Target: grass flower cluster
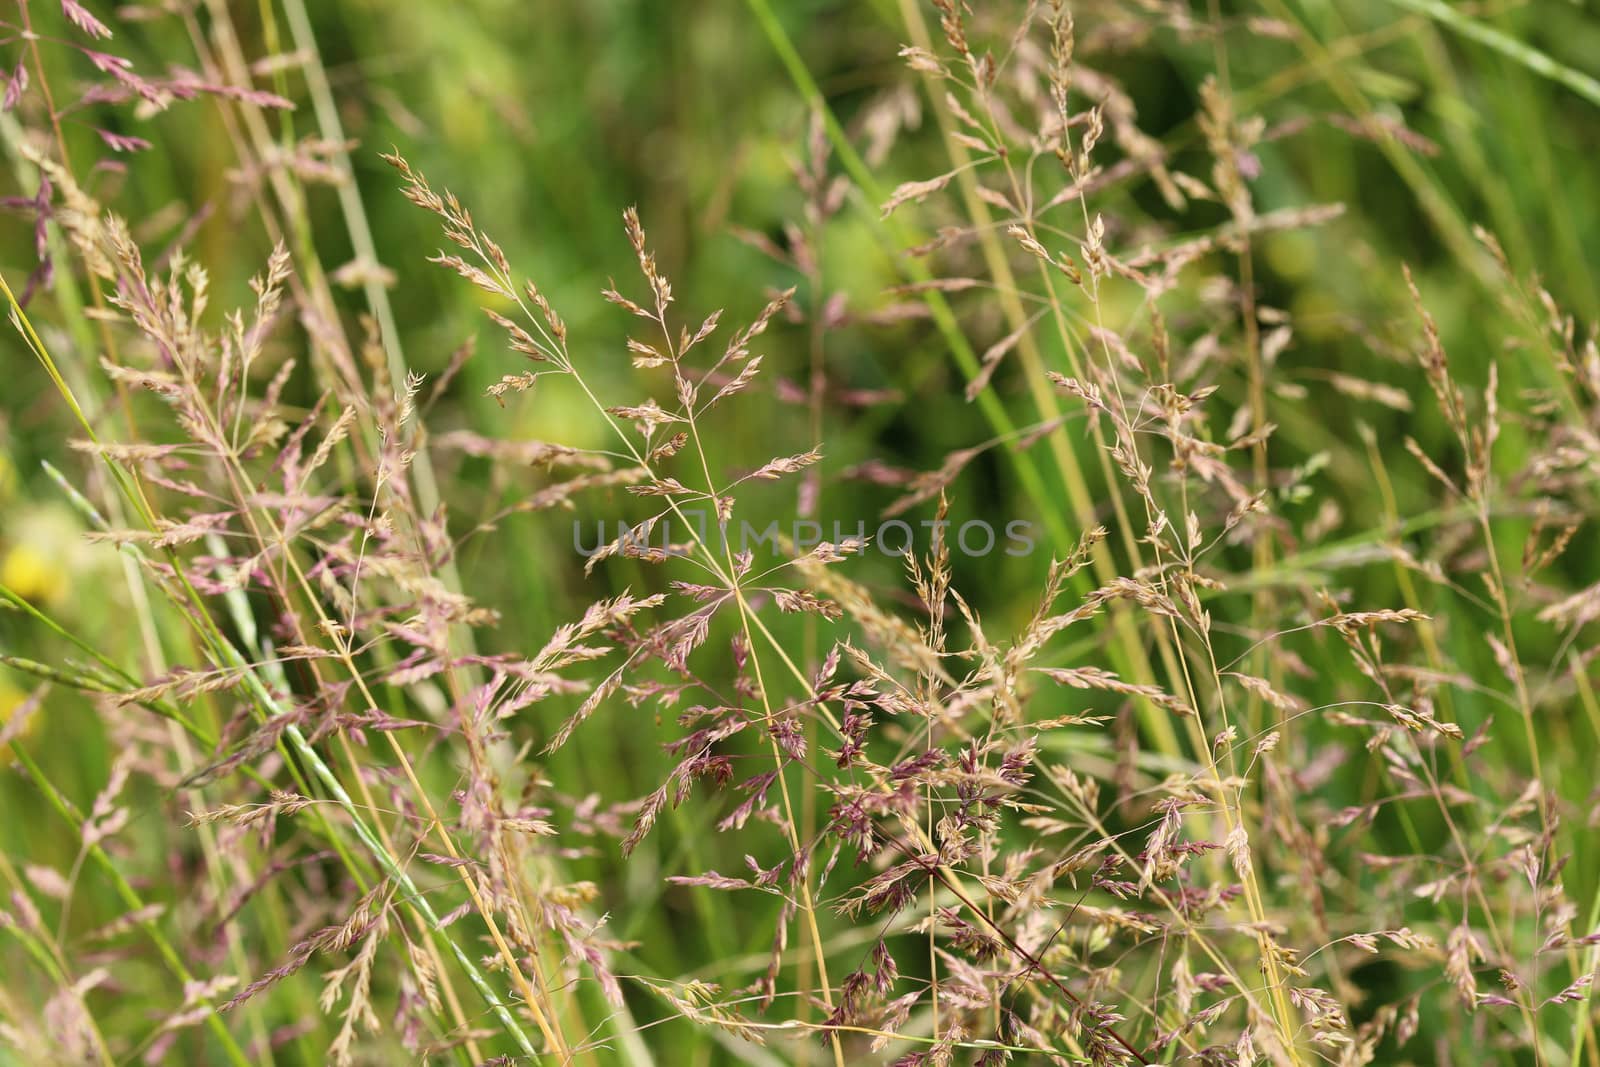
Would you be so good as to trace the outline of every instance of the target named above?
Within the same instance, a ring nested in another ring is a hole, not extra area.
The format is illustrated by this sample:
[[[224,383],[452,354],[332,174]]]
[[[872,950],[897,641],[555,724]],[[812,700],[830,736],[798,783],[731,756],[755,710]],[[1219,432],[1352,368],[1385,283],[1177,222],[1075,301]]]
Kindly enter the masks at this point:
[[[118,9],[84,0],[17,0],[3,19],[8,228],[0,284],[11,317],[0,427],[0,981],[0,1067],[16,1064],[1239,1064],[1600,1064],[1591,985],[1600,962],[1600,855],[1594,842],[1600,399],[1594,211],[1566,189],[1600,173],[1555,141],[1595,127],[1600,88],[1520,7],[935,0],[821,6],[862,33],[847,47],[770,0],[716,13],[601,4],[540,27],[571,66],[523,110],[504,62],[525,12],[380,14],[377,4],[191,0]],[[614,60],[673,44],[674,107],[711,85],[711,111],[667,141],[619,134],[615,175],[560,152],[566,124],[638,131],[654,91],[568,46],[594,33]],[[477,161],[430,109],[433,91],[480,137]],[[757,51],[763,111],[726,97]],[[751,123],[737,151],[718,151],[718,107]],[[420,54],[444,88],[381,73]],[[1013,552],[968,550],[972,527],[1008,533]]]

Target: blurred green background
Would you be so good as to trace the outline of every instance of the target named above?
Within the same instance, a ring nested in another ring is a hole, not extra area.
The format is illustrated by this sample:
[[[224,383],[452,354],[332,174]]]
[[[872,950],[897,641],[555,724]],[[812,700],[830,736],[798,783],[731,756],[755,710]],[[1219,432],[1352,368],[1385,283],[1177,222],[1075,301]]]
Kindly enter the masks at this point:
[[[810,111],[757,8],[734,0],[394,3],[321,0],[311,14],[394,305],[407,362],[434,377],[470,337],[478,352],[426,418],[434,437],[465,427],[489,437],[603,446],[603,427],[558,392],[501,406],[483,390],[519,367],[478,313],[476,293],[424,260],[440,243],[435,220],[406,203],[378,152],[396,146],[437,188],[454,190],[568,320],[576,357],[612,404],[641,399],[623,348],[628,319],[597,296],[612,278],[636,285],[619,213],[635,203],[688,322],[720,307],[739,323],[792,284],[807,311],[840,293],[849,316],[825,338],[826,373],[836,389],[899,390],[900,402],[865,408],[828,404],[822,518],[872,520],[897,492],[839,476],[867,460],[923,470],[991,435],[940,335],[924,318],[877,324],[872,316],[905,299],[883,292],[905,281],[904,261],[874,199],[855,189],[820,234],[821,292],[738,237],[738,228],[778,240],[805,212],[791,163],[804,158]],[[1385,561],[1319,570],[1316,547],[1376,544],[1388,521],[1361,426],[1385,454],[1404,517],[1428,513],[1440,493],[1398,445],[1409,434],[1439,455],[1452,448],[1409,351],[1417,333],[1399,264],[1411,264],[1463,381],[1482,384],[1490,358],[1499,359],[1504,397],[1548,382],[1507,340],[1529,336],[1524,305],[1506,307],[1504,282],[1470,233],[1480,223],[1582,323],[1599,313],[1600,104],[1400,3],[1269,0],[1222,6],[1236,106],[1265,116],[1257,210],[1341,203],[1345,213],[1325,226],[1263,237],[1257,263],[1261,302],[1289,313],[1296,335],[1273,371],[1274,467],[1302,471],[1305,490],[1281,501],[1281,512],[1301,531],[1331,502],[1338,509],[1282,568],[1290,586],[1334,585],[1365,606],[1401,603],[1395,570]],[[10,335],[0,346],[0,581],[47,608],[90,642],[139,663],[114,550],[82,541],[82,523],[40,462],[93,489],[100,475],[64,445],[74,435],[57,394],[28,351]],[[237,306],[269,251],[217,105],[203,98],[149,117],[111,108],[100,124],[156,144],[95,175],[94,192],[155,251],[181,236],[211,273],[215,307]],[[597,882],[616,937],[636,944],[617,965],[659,975],[767,950],[771,909],[733,909],[663,884],[666,873],[740,866],[708,829],[721,812],[691,804],[624,864],[609,840],[567,860],[568,876]],[[906,34],[894,2],[772,2],[772,16],[859,147],[870,141],[861,120],[899,110],[905,126],[875,170],[881,189],[947,169],[925,95],[895,55]],[[573,514],[507,517],[494,537],[469,539],[459,560],[465,587],[503,617],[485,641],[496,650],[531,650],[596,596],[660,584],[645,568],[618,562],[585,579],[571,548]],[[1175,167],[1206,173],[1195,124],[1198,84],[1217,64],[1209,36],[1156,25],[1143,11],[1083,5],[1083,59],[1120,83]],[[544,771],[562,795],[620,801],[652,787],[672,764],[649,710],[609,707]],[[58,691],[33,729],[39,758],[81,805],[103,784],[114,740],[87,702]],[[1600,49],[1600,18],[1580,2],[1475,5],[1472,17],[1560,64],[1591,71]],[[730,469],[811,446],[806,410],[765,388],[723,414],[712,455]],[[1046,560],[1036,556],[957,560],[956,584],[1001,635],[1026,621]],[[457,534],[544,483],[545,475],[445,453],[436,457]],[[191,35],[216,33],[215,4],[118,26],[117,48],[144,70],[196,65]],[[985,455],[952,486],[952,516],[1040,520],[1002,452]],[[1147,182],[1113,188],[1094,206],[1170,242],[1212,230],[1227,216],[1216,204],[1174,213]],[[16,774],[0,780],[4,851],[69,864],[75,850]],[[146,866],[143,885],[195,847],[164,793],[143,782],[145,807],[119,846]],[[335,189],[307,184],[310,240],[329,271],[354,258]],[[1443,601],[1450,656],[1476,678],[1496,671],[1469,608]],[[803,384],[811,345],[805,325],[779,322],[759,345],[774,373]],[[289,34],[264,4],[230,4],[244,54],[259,59]],[[50,663],[71,651],[16,613],[0,613],[0,641],[8,651]],[[720,1055],[716,1039],[677,1025],[647,1034],[662,1063],[703,1062]],[[31,219],[0,219],[0,269],[16,288],[34,267]],[[32,312],[84,381],[98,374],[46,290]],[[282,129],[291,142],[320,136],[298,71],[258,79],[299,104]],[[1330,372],[1393,386],[1416,400],[1406,412],[1329,387]],[[980,351],[1006,331],[992,306],[956,297],[961,322]],[[871,555],[849,573],[893,601],[905,598],[898,566]],[[1412,131],[1411,146],[1353,134],[1338,118],[1369,113]],[[37,185],[10,124],[6,193],[29,196]],[[1575,584],[1592,579],[1595,533],[1583,530],[1562,564]],[[81,85],[88,75],[81,55],[47,50],[56,85]],[[958,219],[939,199],[905,213],[924,234]],[[1547,726],[1553,740],[1589,751],[1595,742],[1557,709]],[[1026,422],[1023,384],[1008,366],[994,380],[1000,399]],[[1600,868],[1593,853],[1577,855],[1567,882],[1584,901]],[[81,160],[107,155],[91,128],[69,123],[66,135]],[[768,518],[794,513],[794,485],[759,492]],[[0,672],[0,709],[17,705],[36,682]],[[1524,656],[1541,663],[1560,653],[1547,633],[1529,631]],[[107,910],[80,907],[73,920],[88,927],[116,913],[105,886],[91,884]],[[1369,785],[1355,775],[1332,791],[1353,803]],[[1583,795],[1582,759],[1571,760],[1569,795]],[[1467,697],[1458,711],[1474,724],[1489,713]],[[629,994],[638,1022],[662,1012]],[[353,288],[342,310],[353,319],[365,306]],[[1515,521],[1503,531],[1509,554],[1521,545]],[[1224,368],[1220,385],[1237,397],[1243,385]],[[541,707],[540,740],[560,717]],[[1321,638],[1296,646],[1313,663]]]

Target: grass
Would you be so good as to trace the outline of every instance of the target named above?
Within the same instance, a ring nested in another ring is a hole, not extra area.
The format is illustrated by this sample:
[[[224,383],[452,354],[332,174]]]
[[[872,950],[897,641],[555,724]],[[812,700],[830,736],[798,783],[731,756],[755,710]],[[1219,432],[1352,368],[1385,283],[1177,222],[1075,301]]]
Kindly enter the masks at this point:
[[[0,283],[12,314],[0,424],[0,803],[15,814],[0,831],[0,1063],[353,1063],[796,1064],[1600,1062],[1591,987],[1600,952],[1600,863],[1587,846],[1600,713],[1594,697],[1596,422],[1600,412],[1591,156],[1598,26],[1579,7],[1455,7],[1416,0],[1236,5],[895,2],[553,5],[536,20],[500,0],[395,13],[363,0],[218,0],[149,12],[21,1],[6,18],[8,200]]]

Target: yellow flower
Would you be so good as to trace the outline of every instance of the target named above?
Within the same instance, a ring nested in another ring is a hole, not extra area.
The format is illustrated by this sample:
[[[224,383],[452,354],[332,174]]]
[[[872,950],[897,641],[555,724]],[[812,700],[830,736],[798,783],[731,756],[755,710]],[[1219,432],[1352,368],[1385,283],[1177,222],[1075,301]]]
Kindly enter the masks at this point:
[[[27,699],[27,694],[12,685],[4,678],[0,678],[0,728],[8,723],[13,715]],[[36,709],[25,725],[18,739],[26,739],[37,730],[39,719],[38,709]],[[0,759],[7,758],[0,754]]]
[[[70,510],[61,505],[45,505],[30,508],[9,518],[4,530],[4,547],[0,549],[0,581],[24,598],[41,605],[61,602],[72,586],[74,576],[81,576],[96,563],[96,550],[83,539],[81,524]]]
[[[67,575],[59,563],[31,544],[24,543],[13,546],[6,554],[0,565],[0,581],[22,598],[37,603],[49,603],[58,599],[67,588]]]

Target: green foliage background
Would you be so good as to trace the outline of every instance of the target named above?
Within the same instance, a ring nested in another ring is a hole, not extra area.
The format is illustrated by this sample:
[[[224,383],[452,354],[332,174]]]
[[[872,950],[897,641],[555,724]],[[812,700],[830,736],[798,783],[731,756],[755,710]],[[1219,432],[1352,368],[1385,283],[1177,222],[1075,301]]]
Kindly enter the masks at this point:
[[[487,436],[600,443],[601,430],[558,394],[501,407],[483,389],[517,368],[478,314],[475,293],[424,261],[439,243],[434,221],[405,203],[378,152],[395,145],[440,188],[452,188],[568,319],[577,354],[618,403],[635,398],[622,343],[629,322],[597,292],[634,269],[619,210],[636,203],[689,319],[723,306],[741,320],[799,278],[735,238],[733,226],[775,235],[802,210],[788,167],[807,134],[805,97],[773,47],[777,25],[845,127],[879,94],[910,81],[895,53],[905,34],[893,2],[777,2],[728,0],[394,3],[324,0],[312,12],[383,265],[391,271],[402,346],[413,368],[436,376],[462,341],[478,334],[478,353],[428,420],[434,435],[465,426]],[[1408,434],[1437,456],[1452,448],[1406,346],[1417,330],[1400,272],[1409,263],[1441,328],[1458,378],[1478,386],[1498,359],[1504,396],[1541,384],[1548,369],[1526,356],[1527,323],[1503,306],[1504,283],[1470,234],[1481,224],[1582,323],[1600,314],[1600,104],[1406,2],[1268,0],[1223,6],[1228,19],[1274,18],[1299,25],[1310,44],[1241,31],[1229,40],[1230,75],[1240,110],[1260,106],[1271,124],[1310,118],[1308,130],[1262,146],[1257,210],[1339,202],[1346,212],[1326,227],[1265,237],[1257,258],[1262,302],[1289,311],[1298,329],[1273,378],[1274,466],[1312,471],[1280,513],[1300,529],[1330,500],[1341,512],[1326,543],[1255,577],[1297,589],[1329,582],[1360,605],[1400,605],[1397,570],[1384,561],[1324,571],[1327,552],[1383,542],[1390,526],[1362,432],[1384,453],[1403,517],[1427,522],[1444,505],[1437,487],[1399,445]],[[113,548],[81,543],[82,524],[41,462],[90,487],[101,476],[65,445],[74,433],[53,386],[11,333],[0,344],[0,550],[6,583],[34,598],[87,642],[130,665],[142,658]],[[195,205],[210,205],[190,252],[210,269],[217,307],[240,303],[271,246],[230,172],[229,132],[214,104],[202,101],[112,127],[157,145],[97,177],[97,191],[155,249],[177,236]],[[714,976],[717,961],[766,952],[771,914],[664,885],[665,873],[740,866],[710,827],[719,812],[691,804],[626,863],[604,844],[570,861],[571,875],[598,883],[616,936],[637,944],[617,965],[644,974]],[[828,339],[829,376],[852,387],[902,389],[904,406],[826,414],[829,470],[872,458],[923,469],[990,434],[936,330],[916,319],[894,327],[849,326]],[[470,542],[460,561],[465,587],[504,615],[491,640],[499,649],[528,650],[597,596],[650,587],[651,576],[626,563],[584,577],[570,549],[571,515],[510,517],[487,548]],[[1106,64],[1138,104],[1142,128],[1171,148],[1175,167],[1197,158],[1197,86],[1217,60],[1210,42],[1161,31]],[[647,790],[672,766],[650,710],[610,708],[544,771],[564,794],[620,800]],[[854,189],[821,251],[826,287],[866,314],[903,278],[894,236],[872,199]],[[58,688],[27,743],[53,780],[82,806],[104,782],[112,754],[93,704]],[[1558,65],[1595,72],[1600,19],[1580,2],[1479,5],[1470,17]],[[160,901],[165,868],[192,862],[195,844],[170,796],[146,783],[117,851],[131,880]],[[712,449],[725,464],[756,463],[809,446],[805,412],[762,392],[723,422]],[[23,862],[70,866],[77,844],[19,774],[0,771],[0,851]],[[956,583],[1000,634],[1025,621],[1046,560],[1038,556],[958,561]],[[952,487],[952,515],[1039,519],[1002,457],[986,457]],[[457,532],[537,485],[454,458],[440,463]],[[1596,739],[1574,702],[1547,707],[1537,729],[1564,758],[1563,795],[1583,798]],[[1454,660],[1480,679],[1496,672],[1472,605],[1428,590]],[[930,116],[903,134],[877,178],[882,189],[947,169]],[[120,33],[117,43],[142,69],[192,61],[183,22],[167,18]],[[672,1022],[643,1033],[659,1064],[719,1063],[727,1053],[715,1034]],[[306,236],[330,270],[353,257],[335,192],[310,186]],[[1359,109],[1394,118],[1437,147],[1435,155],[1351,135],[1319,117]],[[15,611],[0,613],[0,647],[49,663],[77,653]],[[68,925],[81,935],[122,913],[111,885],[88,869]],[[30,221],[0,219],[0,269],[15,288],[33,267]],[[892,492],[830,481],[825,512],[848,521],[877,514]],[[1417,400],[1406,414],[1328,388],[1329,370],[1396,387]],[[806,373],[806,330],[779,325],[764,344],[773,368],[797,380]],[[85,381],[95,362],[44,292],[35,312]],[[1170,217],[1152,187],[1134,183],[1095,205],[1104,213]],[[1294,647],[1334,693],[1352,669],[1324,637]],[[267,1026],[292,1024],[315,993],[311,984],[292,983],[263,1010]],[[272,52],[262,3],[233,5],[248,55]],[[1600,879],[1600,854],[1578,848],[1566,879],[1573,898],[1588,902]],[[1575,585],[1594,579],[1595,530],[1583,529],[1560,565]],[[298,73],[278,83],[301,106],[283,122],[291,140],[316,134]],[[137,1033],[150,1022],[139,999],[109,997],[104,1017]],[[961,317],[980,347],[1005,332],[993,312],[970,304]],[[869,557],[852,574],[885,592],[901,581],[893,564]],[[6,192],[34,190],[8,124]],[[1196,235],[1223,223],[1225,210],[1201,203],[1175,223]],[[85,77],[81,59],[56,49],[46,54],[57,85]],[[1547,629],[1528,627],[1524,657],[1543,663],[1560,653]],[[1415,979],[1378,964],[1357,978],[1393,995]],[[86,160],[106,154],[89,128],[68,127],[70,145]],[[0,695],[13,705],[37,682],[15,671],[0,675]],[[1354,767],[1332,790],[1357,804],[1371,787]],[[1008,408],[1026,406],[1020,380],[1002,371],[995,387]],[[1470,732],[1492,709],[1467,692],[1456,709]],[[663,1006],[629,993],[636,1025],[667,1017]],[[15,976],[25,968],[14,945],[0,945],[0,971]],[[1373,884],[1374,915],[1405,915]],[[1517,522],[1499,527],[1508,555],[1521,550]],[[786,486],[767,495],[773,516],[793,506]],[[924,228],[947,220],[932,202],[915,215]],[[1510,426],[1503,447],[1514,468],[1520,435]],[[1495,732],[1517,754],[1520,729]],[[192,22],[203,33],[213,24],[203,4]],[[179,900],[162,922],[185,926]],[[295,1047],[312,1063],[315,1033]],[[1073,431],[1086,462],[1093,444]]]

